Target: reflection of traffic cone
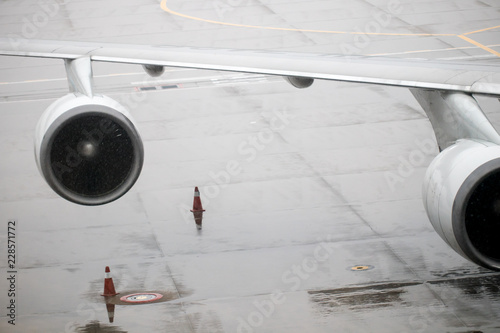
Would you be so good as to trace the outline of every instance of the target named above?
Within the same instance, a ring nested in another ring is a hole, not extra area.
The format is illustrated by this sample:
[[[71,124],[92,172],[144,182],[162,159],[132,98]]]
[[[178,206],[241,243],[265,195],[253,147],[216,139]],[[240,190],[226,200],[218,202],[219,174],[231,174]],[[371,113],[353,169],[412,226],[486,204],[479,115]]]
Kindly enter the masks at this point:
[[[203,215],[203,211],[198,211],[200,212],[194,211],[193,212],[193,213],[196,225],[198,230],[201,230],[202,226]]]
[[[109,266],[106,266],[105,270],[104,289],[104,294],[103,292],[102,296],[114,296],[118,294],[119,293],[116,293],[113,281],[110,275],[110,270]]]
[[[190,211],[193,212],[193,213],[195,220],[196,225],[198,229],[201,229],[204,209],[203,209],[200,197],[200,193],[197,186],[196,188],[195,186],[194,194],[193,209]]]
[[[113,304],[107,303],[106,306],[108,314],[109,322],[109,323],[113,323],[114,319],[115,304]]]

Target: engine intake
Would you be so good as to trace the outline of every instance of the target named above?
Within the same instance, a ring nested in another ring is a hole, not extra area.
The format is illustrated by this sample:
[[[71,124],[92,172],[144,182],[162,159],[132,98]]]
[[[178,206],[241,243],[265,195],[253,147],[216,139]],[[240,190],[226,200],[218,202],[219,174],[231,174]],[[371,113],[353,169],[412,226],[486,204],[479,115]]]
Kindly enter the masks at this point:
[[[439,154],[429,167],[425,177],[423,189],[423,197],[428,216],[434,228],[443,239],[457,252],[466,258],[484,267],[500,271],[500,243],[498,239],[500,232],[500,146],[484,141],[461,140]]]
[[[35,149],[35,153],[38,166],[45,179],[55,192],[67,200],[80,204],[89,205],[98,205],[108,203],[122,196],[131,188],[138,178],[142,168],[144,157],[144,151],[142,141],[136,128],[124,107],[106,96],[95,96],[91,98],[84,95],[74,94],[68,94],[53,103],[44,113],[37,126]]]

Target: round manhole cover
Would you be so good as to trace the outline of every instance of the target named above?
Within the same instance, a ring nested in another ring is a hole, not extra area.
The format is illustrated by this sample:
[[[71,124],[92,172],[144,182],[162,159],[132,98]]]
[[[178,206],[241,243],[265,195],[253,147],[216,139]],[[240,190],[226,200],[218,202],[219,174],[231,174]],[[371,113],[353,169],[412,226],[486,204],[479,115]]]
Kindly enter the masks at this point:
[[[373,269],[374,267],[370,265],[357,265],[350,268],[353,271],[364,271]]]
[[[162,298],[164,296],[163,295],[156,293],[139,293],[135,294],[131,294],[121,297],[120,300],[125,302],[132,303],[144,303],[156,301]]]

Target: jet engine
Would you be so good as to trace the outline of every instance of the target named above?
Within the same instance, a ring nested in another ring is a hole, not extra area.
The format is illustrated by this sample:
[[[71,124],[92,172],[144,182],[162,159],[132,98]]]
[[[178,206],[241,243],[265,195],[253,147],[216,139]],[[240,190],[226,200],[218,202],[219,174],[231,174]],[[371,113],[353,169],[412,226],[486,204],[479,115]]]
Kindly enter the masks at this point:
[[[37,126],[35,142],[35,153],[37,164],[42,175],[54,191],[67,200],[84,205],[98,205],[110,202],[122,196],[131,188],[138,178],[142,168],[144,156],[144,151],[142,141],[136,128],[124,107],[107,96],[97,96],[89,97],[85,95],[71,93],[59,99],[49,106],[42,116]]]
[[[429,219],[437,233],[459,254],[481,266],[500,271],[500,146],[485,141],[460,140],[455,144],[449,147],[439,154],[429,167],[425,176],[423,187],[423,198]]]

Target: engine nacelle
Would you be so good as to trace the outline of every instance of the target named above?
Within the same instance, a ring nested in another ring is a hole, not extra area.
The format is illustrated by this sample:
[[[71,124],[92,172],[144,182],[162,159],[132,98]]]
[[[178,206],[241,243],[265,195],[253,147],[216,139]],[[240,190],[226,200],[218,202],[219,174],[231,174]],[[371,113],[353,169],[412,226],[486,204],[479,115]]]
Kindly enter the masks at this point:
[[[423,187],[423,197],[428,216],[435,230],[454,250],[466,258],[484,267],[500,271],[500,146],[487,142],[481,141],[461,140],[439,154],[429,167],[426,174]]]
[[[297,77],[287,76],[285,77],[284,77],[286,81],[290,83],[293,86],[300,89],[307,88],[311,86],[314,82],[314,80],[313,78],[301,77]]]
[[[143,69],[147,72],[146,73],[152,77],[157,77],[161,76],[164,72],[165,71],[164,66],[156,65],[143,65]]]
[[[131,188],[138,178],[142,168],[144,157],[144,151],[142,141],[136,128],[124,107],[107,96],[95,96],[91,98],[87,96],[78,94],[69,94],[52,103],[43,114],[37,126],[35,142],[35,154],[37,163],[41,173],[53,190],[65,199],[79,204],[90,205],[98,205],[108,203],[122,196]]]

